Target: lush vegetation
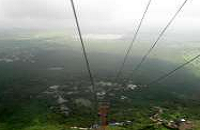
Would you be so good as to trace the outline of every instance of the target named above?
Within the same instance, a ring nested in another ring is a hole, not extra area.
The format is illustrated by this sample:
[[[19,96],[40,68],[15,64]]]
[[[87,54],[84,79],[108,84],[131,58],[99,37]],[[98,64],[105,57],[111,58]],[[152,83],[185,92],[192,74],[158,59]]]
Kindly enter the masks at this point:
[[[90,106],[85,106],[75,102],[78,98],[86,99],[92,102],[92,95],[90,92],[90,84],[88,80],[88,76],[85,70],[85,65],[81,55],[81,49],[77,49],[77,45],[74,40],[67,38],[60,38],[60,36],[65,37],[61,34],[50,33],[25,39],[21,38],[15,39],[15,37],[11,38],[1,38],[0,49],[0,76],[0,130],[72,130],[71,127],[85,127],[89,128],[93,123],[94,113]],[[147,88],[139,88],[132,91],[122,91],[122,89],[113,92],[114,96],[110,97],[111,104],[108,118],[109,122],[116,122],[131,121],[131,124],[123,126],[109,126],[109,130],[168,130],[165,126],[157,124],[149,118],[156,112],[155,106],[162,108],[163,112],[159,115],[161,119],[169,121],[183,118],[191,121],[195,126],[194,130],[200,130],[200,121],[199,74],[198,63],[194,61],[195,67],[189,66],[184,69],[179,71],[169,78],[160,83],[152,85]],[[155,56],[148,59],[139,72],[134,74],[129,82],[135,84],[143,85],[155,79],[176,67],[184,60],[188,60],[192,57],[188,55],[182,55],[181,48],[166,48],[162,50],[162,59]],[[112,81],[122,57],[121,55],[107,53],[103,52],[89,53],[95,76],[95,81]],[[67,105],[69,108],[69,115],[64,115],[57,107],[55,96],[49,97],[43,93],[52,85],[66,86],[62,90],[63,97],[68,100]],[[140,56],[131,57],[133,62],[128,62],[125,70],[125,77],[129,74],[131,69],[140,61]],[[172,57],[175,59],[167,58],[167,55],[174,55],[178,52],[181,56]],[[11,62],[14,55],[22,59]],[[107,52],[113,51],[111,45],[109,45]],[[93,46],[100,46],[101,42],[97,42]],[[117,81],[123,85],[124,79]],[[74,92],[73,94],[67,95],[68,92]],[[72,49],[72,42],[76,47]],[[121,49],[121,44],[116,45]],[[121,96],[127,97],[121,100]],[[112,45],[117,43],[111,42]],[[59,69],[56,68],[61,68],[61,72]],[[23,61],[25,59],[29,61]]]

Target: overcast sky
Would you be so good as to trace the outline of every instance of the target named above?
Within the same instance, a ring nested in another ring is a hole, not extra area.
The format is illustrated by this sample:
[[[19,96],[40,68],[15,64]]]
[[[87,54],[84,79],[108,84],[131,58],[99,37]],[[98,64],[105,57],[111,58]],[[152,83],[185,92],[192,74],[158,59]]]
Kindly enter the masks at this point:
[[[84,33],[93,34],[100,34],[104,33],[111,34],[118,34],[132,32],[134,31],[140,19],[148,0],[74,0],[77,10],[80,21],[81,28]],[[51,29],[68,29],[69,31],[74,28],[74,19],[71,7],[70,0],[0,0],[0,28],[20,28]],[[175,12],[185,0],[152,0],[152,3],[150,7],[140,32],[149,32],[153,30],[158,31],[163,28]],[[200,0],[188,0],[186,5],[170,27],[168,31],[180,32],[184,31],[192,32],[200,30]]]

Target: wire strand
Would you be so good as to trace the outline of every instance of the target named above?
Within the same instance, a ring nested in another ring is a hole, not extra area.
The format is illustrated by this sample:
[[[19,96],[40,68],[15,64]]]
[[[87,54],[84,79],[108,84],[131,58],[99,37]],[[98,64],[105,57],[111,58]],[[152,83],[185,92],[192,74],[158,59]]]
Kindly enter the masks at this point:
[[[133,71],[134,72],[138,70],[142,65],[147,58],[148,56],[152,51],[155,47],[158,42],[164,34],[168,28],[172,23],[182,9],[187,2],[189,0],[185,0],[183,3],[171,19],[165,27],[161,32],[158,37],[154,43],[144,56],[142,58],[140,62],[135,68]]]
[[[124,68],[126,62],[128,58],[130,52],[136,40],[140,29],[145,17],[147,13],[152,0],[149,0],[146,6],[141,18],[136,30],[136,31],[132,40],[130,44],[125,53],[125,55],[123,59],[123,61],[118,71],[117,72],[116,76],[114,80],[115,82],[118,81],[118,80],[122,74],[122,72]],[[106,93],[108,93],[114,89],[112,88],[111,88],[107,90]]]
[[[116,80],[121,76],[119,75],[121,75],[123,70],[128,57],[131,50],[133,46],[138,35],[138,33],[140,29],[145,17],[147,13],[152,0],[149,0],[146,7],[141,19],[135,33],[133,38],[126,52],[121,66],[118,72],[117,71]]]
[[[135,72],[141,67],[143,63],[147,58],[148,56],[152,51],[158,42],[166,31],[167,29],[172,23],[182,9],[187,2],[189,0],[185,0],[181,5],[177,11],[175,13],[168,23],[165,27],[161,32],[158,37],[154,43],[144,56],[142,58],[138,65],[134,68],[136,69],[133,69],[133,71],[128,78],[128,79],[131,78],[134,73]],[[111,92],[113,89],[112,87],[111,89],[107,90],[107,93]],[[125,64],[124,61],[123,63]],[[127,84],[122,84],[125,85]],[[121,75],[121,72],[120,73]],[[118,80],[118,77],[117,78]]]
[[[74,1],[72,0],[71,0],[71,4],[73,11],[73,12],[75,19],[78,32],[82,48],[83,54],[85,59],[86,65],[90,80],[92,87],[92,91],[94,98],[93,96],[94,100],[94,111],[96,112],[98,108],[98,105],[96,92],[94,79],[92,74],[90,65],[87,54],[84,42],[83,40],[81,31],[77,15],[76,10],[74,5]],[[95,121],[96,117],[96,115],[94,119]]]
[[[173,70],[156,79],[157,80],[154,80],[147,84],[147,86],[154,84],[168,77],[180,69],[187,65],[195,60],[200,57],[200,54],[196,56],[195,57],[188,61],[183,64],[182,64]]]

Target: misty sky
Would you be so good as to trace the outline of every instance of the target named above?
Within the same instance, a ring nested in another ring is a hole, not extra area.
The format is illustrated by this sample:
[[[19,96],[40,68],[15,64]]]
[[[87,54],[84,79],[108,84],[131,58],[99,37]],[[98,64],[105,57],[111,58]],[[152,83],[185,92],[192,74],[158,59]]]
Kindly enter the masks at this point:
[[[134,31],[140,19],[148,0],[74,0],[77,10],[80,21],[82,31],[93,36],[93,34],[109,34],[111,37],[115,34],[130,33]],[[74,28],[74,19],[70,3],[70,0],[0,0],[0,28],[9,28],[42,29],[65,29],[69,31]],[[175,12],[180,6],[184,0],[152,0],[152,3],[150,7],[140,32],[159,32],[166,24]],[[170,27],[168,31],[173,33],[184,32],[193,33],[200,30],[200,0],[189,0],[185,6],[182,11]]]

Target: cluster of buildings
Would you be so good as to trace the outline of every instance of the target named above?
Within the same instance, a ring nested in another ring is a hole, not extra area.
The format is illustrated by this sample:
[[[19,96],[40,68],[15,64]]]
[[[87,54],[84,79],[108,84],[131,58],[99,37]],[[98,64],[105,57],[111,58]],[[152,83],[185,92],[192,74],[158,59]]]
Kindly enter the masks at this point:
[[[164,113],[163,112],[163,110],[159,107],[157,107],[155,108],[159,110],[155,113],[155,114],[150,117],[150,121],[151,120],[155,123],[159,125],[162,125],[169,129],[176,130],[190,130],[194,127],[191,121],[189,121],[184,118],[182,118],[174,120],[170,120],[170,121],[163,119],[161,119],[160,114]]]

